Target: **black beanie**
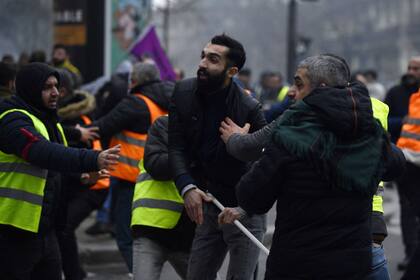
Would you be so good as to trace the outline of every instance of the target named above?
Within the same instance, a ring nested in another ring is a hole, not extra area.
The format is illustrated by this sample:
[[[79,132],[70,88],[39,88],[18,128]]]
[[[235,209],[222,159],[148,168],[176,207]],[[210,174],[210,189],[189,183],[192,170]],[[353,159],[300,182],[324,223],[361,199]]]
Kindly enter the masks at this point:
[[[42,97],[42,93],[45,83],[50,76],[55,76],[60,84],[60,75],[58,71],[48,65],[44,63],[34,62],[23,66],[17,74],[16,79],[16,94],[29,104],[42,111],[46,109],[43,104]]]

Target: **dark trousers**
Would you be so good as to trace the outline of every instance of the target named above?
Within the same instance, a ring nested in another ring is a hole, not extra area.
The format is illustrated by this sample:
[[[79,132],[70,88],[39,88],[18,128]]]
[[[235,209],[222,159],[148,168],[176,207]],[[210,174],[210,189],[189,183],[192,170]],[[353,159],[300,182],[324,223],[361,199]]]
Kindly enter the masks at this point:
[[[85,190],[87,191],[82,191],[76,194],[69,200],[68,204],[67,219],[65,228],[62,232],[58,234],[58,238],[61,252],[63,270],[66,280],[79,280],[84,279],[85,273],[80,263],[77,241],[75,231],[83,220],[88,217],[93,210],[98,209],[106,198],[107,190]]]
[[[113,219],[115,227],[115,236],[118,248],[128,268],[129,272],[132,272],[132,248],[133,242],[130,225],[131,223],[131,210],[135,184],[130,182],[113,178],[111,185],[112,189]]]
[[[411,163],[407,162],[406,169],[404,173],[397,181],[400,192],[407,197],[409,203],[417,218],[420,218],[420,183],[419,179],[420,173],[420,167],[415,166]],[[420,250],[419,246],[416,246],[412,255],[408,266],[402,278],[402,279],[406,280],[410,279],[420,279]],[[419,244],[419,240],[420,234],[417,234],[417,244]]]
[[[16,232],[0,232],[0,279],[5,280],[61,280],[61,265],[59,248],[55,231],[51,231],[44,235],[37,235],[24,232],[19,233],[16,229]]]
[[[233,280],[249,280],[253,279],[258,260],[260,249],[233,224],[219,225],[217,220],[220,210],[211,204],[205,203],[203,206],[203,212],[204,220],[203,224],[197,226],[192,246],[188,267],[187,280],[212,280],[217,279],[217,273],[222,265],[228,251],[230,255],[229,265],[226,279]],[[241,221],[246,228],[261,242],[266,230],[266,215],[254,215],[251,217],[244,217]]]
[[[400,220],[402,236],[402,240],[404,245],[405,258],[410,258],[414,251],[417,246],[418,223],[416,215],[409,202],[406,192],[402,190],[403,186],[399,186],[397,181],[397,188],[399,197],[400,209]]]

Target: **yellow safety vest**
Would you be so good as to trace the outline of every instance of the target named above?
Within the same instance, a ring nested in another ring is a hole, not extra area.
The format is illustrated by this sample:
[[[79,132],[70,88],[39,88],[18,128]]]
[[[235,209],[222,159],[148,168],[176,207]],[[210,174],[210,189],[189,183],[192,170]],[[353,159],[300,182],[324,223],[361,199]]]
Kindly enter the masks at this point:
[[[143,166],[143,161],[141,160],[139,164],[140,174],[137,179],[134,192],[132,208],[132,215],[131,226],[139,225],[167,229],[171,229],[175,227],[181,216],[184,207],[183,200],[178,191],[173,181],[158,181],[153,179],[145,170]]]
[[[287,86],[283,86],[281,90],[279,92],[277,97],[277,101],[281,102],[282,101],[283,101],[287,94],[289,90],[289,87]]]
[[[31,164],[18,156],[0,151],[0,224],[10,225],[17,228],[36,233],[38,232],[42,209],[44,193],[48,171],[37,166]],[[20,112],[28,116],[32,121],[36,130],[49,141],[49,136],[45,125],[36,117],[24,110],[18,109],[13,109],[5,112],[0,115],[0,120],[7,114],[14,112]],[[66,146],[67,142],[61,125],[58,122],[57,127]]]
[[[375,98],[371,98],[372,108],[374,117],[379,120],[382,126],[385,130],[387,130],[388,124],[388,120],[389,106]],[[372,208],[373,211],[381,212],[382,213],[384,212],[383,207],[383,202],[384,186],[383,182],[380,182],[377,191],[373,197]]]

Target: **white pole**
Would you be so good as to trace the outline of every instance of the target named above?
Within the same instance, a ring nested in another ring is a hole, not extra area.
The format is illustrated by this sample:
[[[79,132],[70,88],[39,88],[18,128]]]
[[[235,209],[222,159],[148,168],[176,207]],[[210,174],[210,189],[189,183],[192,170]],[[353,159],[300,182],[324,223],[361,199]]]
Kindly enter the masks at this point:
[[[253,234],[244,226],[238,220],[234,220],[234,224],[257,246],[267,255],[269,255],[269,251]],[[222,212],[225,208],[214,196],[209,193],[206,194],[212,198],[212,201]]]
[[[112,64],[111,66],[112,60],[112,50],[111,46],[112,42],[112,1],[110,0],[105,0],[105,6],[104,27],[104,48],[105,46],[104,53],[104,67],[103,74],[104,76],[109,78],[111,76],[112,68],[111,70]]]

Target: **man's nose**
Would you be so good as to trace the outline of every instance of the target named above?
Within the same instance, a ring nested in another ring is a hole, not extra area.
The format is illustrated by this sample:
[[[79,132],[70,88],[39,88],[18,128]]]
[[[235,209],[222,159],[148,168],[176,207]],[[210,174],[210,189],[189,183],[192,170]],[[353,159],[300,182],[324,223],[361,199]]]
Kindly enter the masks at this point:
[[[58,91],[57,87],[53,87],[52,91],[52,95],[54,96],[58,96],[59,95],[59,91]]]
[[[292,86],[287,93],[287,95],[290,99],[294,99],[295,95],[296,97],[296,92],[294,88]]]
[[[204,58],[202,59],[201,59],[199,64],[199,68],[207,68],[207,63],[205,58]]]

